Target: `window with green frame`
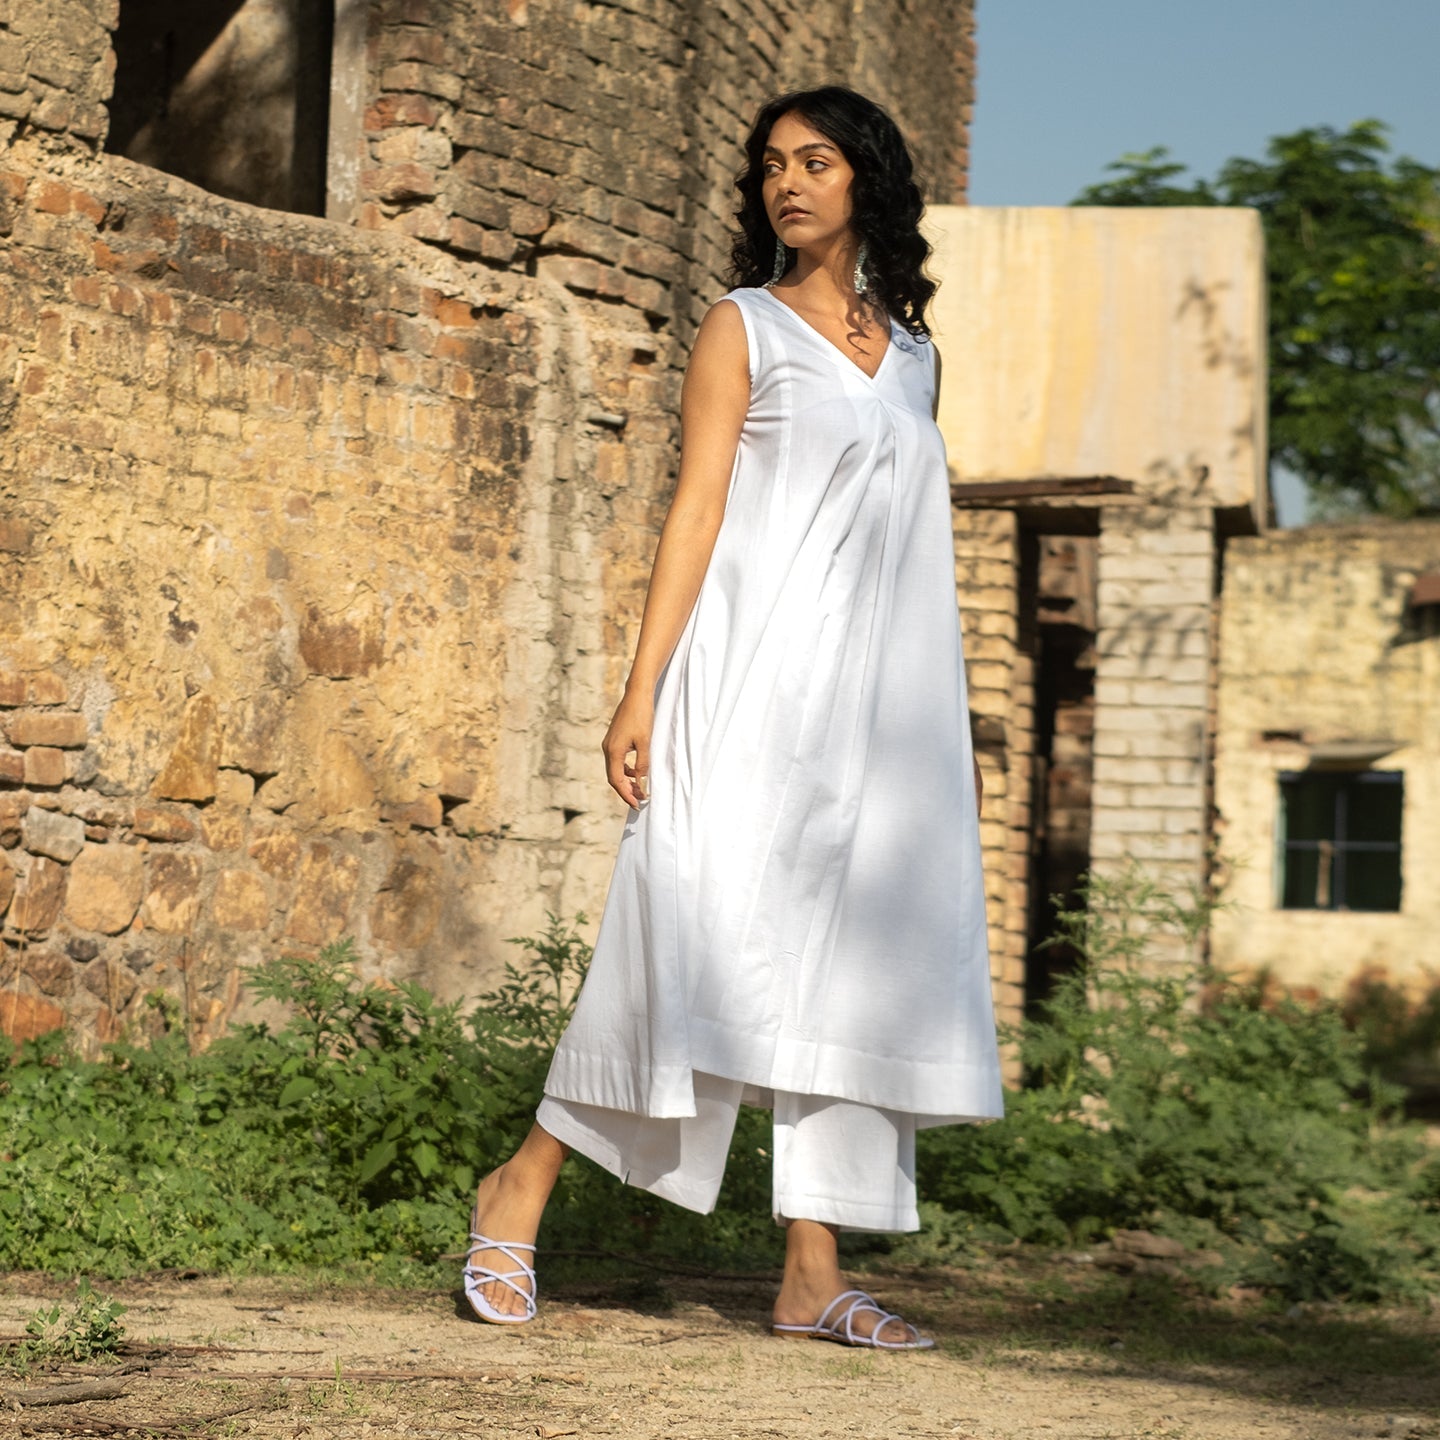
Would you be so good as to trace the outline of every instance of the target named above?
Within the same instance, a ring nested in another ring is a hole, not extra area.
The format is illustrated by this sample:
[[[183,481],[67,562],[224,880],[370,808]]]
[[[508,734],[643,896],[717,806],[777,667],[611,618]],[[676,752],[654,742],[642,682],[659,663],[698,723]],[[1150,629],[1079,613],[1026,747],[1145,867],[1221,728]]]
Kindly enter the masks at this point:
[[[1404,789],[1402,772],[1365,770],[1356,772],[1282,772],[1280,778],[1279,872],[1278,897],[1280,908],[1392,912],[1400,910],[1402,889],[1401,834]]]

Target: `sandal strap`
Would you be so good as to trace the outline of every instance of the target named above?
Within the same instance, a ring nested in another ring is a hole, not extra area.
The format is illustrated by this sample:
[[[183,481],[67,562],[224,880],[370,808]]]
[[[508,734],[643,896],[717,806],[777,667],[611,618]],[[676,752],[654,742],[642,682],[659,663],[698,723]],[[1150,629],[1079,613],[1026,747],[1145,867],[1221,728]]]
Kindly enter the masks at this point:
[[[493,1239],[472,1230],[469,1235],[471,1253],[478,1248],[485,1248],[501,1250],[517,1263],[524,1264],[512,1251],[525,1250],[535,1254],[536,1245],[522,1242],[506,1242]]]
[[[919,1339],[919,1330],[898,1314],[886,1311],[866,1291],[850,1290],[842,1293],[834,1299],[822,1314],[816,1325],[816,1330],[827,1330],[833,1334],[843,1333],[846,1342],[853,1345],[858,1343],[878,1348],[904,1348]],[[856,1316],[869,1313],[878,1317],[868,1335],[858,1337],[855,1330]],[[886,1325],[896,1321],[904,1328],[906,1339],[899,1341],[881,1339],[880,1333]],[[835,1315],[835,1310],[849,1300],[842,1313]]]
[[[507,1287],[524,1301],[528,1310],[533,1313],[535,1306],[536,1275],[533,1267],[514,1252],[523,1250],[535,1253],[536,1245],[519,1242],[503,1242],[472,1232],[470,1238],[472,1242],[466,1256],[467,1263],[464,1268],[465,1277],[480,1284],[498,1283]],[[474,1254],[485,1250],[499,1251],[517,1268],[505,1273],[491,1267],[472,1263]],[[522,1288],[520,1281],[528,1282],[529,1289]]]

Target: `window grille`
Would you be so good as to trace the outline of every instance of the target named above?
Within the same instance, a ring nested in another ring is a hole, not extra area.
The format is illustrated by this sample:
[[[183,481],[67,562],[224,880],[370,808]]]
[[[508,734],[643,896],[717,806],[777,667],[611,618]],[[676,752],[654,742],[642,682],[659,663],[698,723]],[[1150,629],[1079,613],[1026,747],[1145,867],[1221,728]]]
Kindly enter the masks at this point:
[[[1283,772],[1280,777],[1279,900],[1280,908],[1390,912],[1400,910],[1402,893],[1401,830],[1403,803],[1403,774],[1395,771],[1324,772]]]

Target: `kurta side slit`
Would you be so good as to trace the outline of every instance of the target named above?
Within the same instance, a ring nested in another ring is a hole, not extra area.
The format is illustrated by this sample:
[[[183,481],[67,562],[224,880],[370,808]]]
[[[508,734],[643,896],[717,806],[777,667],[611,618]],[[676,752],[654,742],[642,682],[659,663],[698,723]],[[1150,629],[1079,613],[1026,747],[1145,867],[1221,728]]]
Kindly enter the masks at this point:
[[[934,352],[897,325],[873,378],[766,289],[731,292],[745,324],[752,388],[720,531],[697,601],[656,690],[649,801],[627,818],[589,976],[549,1074],[539,1123],[621,1175],[698,1209],[708,1186],[643,1174],[645,1121],[712,1120],[745,1090],[792,1115],[849,1103],[889,1114],[912,1145],[914,1128],[1002,1114],[944,446],[933,420]],[[836,1124],[836,1134],[862,1135],[864,1123]],[[904,1175],[886,1180],[889,1194],[905,1193]]]

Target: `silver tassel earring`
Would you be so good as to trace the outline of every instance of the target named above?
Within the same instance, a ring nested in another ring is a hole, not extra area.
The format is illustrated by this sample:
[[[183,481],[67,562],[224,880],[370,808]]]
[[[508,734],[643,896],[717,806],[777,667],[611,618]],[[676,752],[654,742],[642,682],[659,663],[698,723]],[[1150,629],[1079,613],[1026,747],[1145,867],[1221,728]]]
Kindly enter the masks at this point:
[[[868,244],[862,240],[859,247],[852,279],[853,287],[857,295],[864,295],[870,287],[870,279],[865,267],[868,259]]]
[[[763,288],[773,288],[784,275],[787,261],[786,245],[777,238],[774,266],[772,275]]]

